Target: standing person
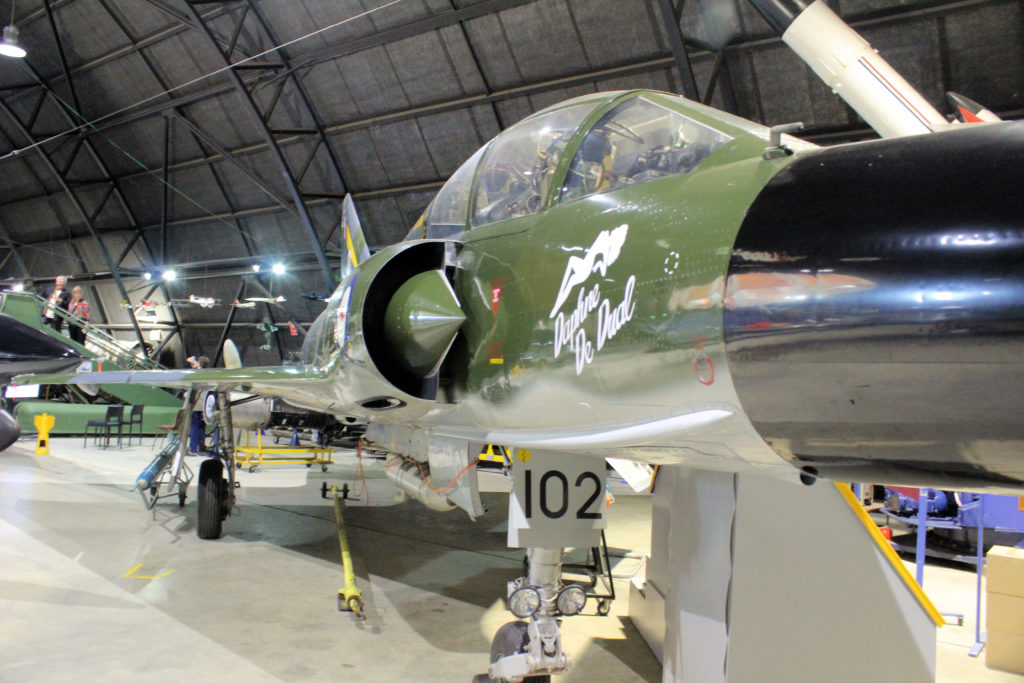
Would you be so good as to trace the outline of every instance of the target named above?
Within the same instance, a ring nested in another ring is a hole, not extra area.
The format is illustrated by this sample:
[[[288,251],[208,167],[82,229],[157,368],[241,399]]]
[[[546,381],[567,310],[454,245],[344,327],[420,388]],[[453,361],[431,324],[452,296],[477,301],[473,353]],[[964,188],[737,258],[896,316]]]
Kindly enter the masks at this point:
[[[203,407],[200,403],[198,406],[199,410],[192,410],[190,418],[189,449],[189,453],[193,455],[199,454],[205,451],[204,445],[206,433],[203,415]],[[205,356],[190,356],[186,360],[189,365],[192,369],[204,369],[209,367],[209,359]],[[186,397],[186,404],[187,406],[188,397]]]
[[[89,314],[90,308],[88,302],[84,300],[81,286],[74,286],[71,291],[71,299],[68,305],[68,311],[73,317],[73,321],[69,322],[69,334],[72,340],[84,346],[87,334],[83,324],[89,322]]]
[[[71,296],[67,289],[67,278],[64,276],[57,276],[54,284],[43,290],[42,297],[47,302],[44,308],[42,319],[43,323],[50,326],[60,333],[63,323],[63,318],[55,313],[56,308],[66,312]]]

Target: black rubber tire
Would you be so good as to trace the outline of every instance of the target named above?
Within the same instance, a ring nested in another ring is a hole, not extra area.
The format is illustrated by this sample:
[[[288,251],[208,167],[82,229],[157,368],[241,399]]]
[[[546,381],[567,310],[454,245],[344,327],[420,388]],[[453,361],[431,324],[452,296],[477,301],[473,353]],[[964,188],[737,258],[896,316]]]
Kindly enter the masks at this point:
[[[528,626],[527,622],[521,621],[513,621],[505,624],[497,631],[492,641],[490,657],[491,664],[503,657],[520,653],[526,651],[529,645]],[[524,676],[523,683],[550,683],[551,675]]]
[[[221,536],[222,528],[222,504],[221,495],[225,488],[223,484],[223,464],[220,460],[212,459],[207,459],[201,465],[199,470],[197,500],[198,509],[197,516],[197,534],[199,538],[209,540],[217,539]]]
[[[227,478],[222,477],[220,481],[220,486],[221,520],[227,519],[230,515],[233,504],[233,498],[229,487],[230,485]]]

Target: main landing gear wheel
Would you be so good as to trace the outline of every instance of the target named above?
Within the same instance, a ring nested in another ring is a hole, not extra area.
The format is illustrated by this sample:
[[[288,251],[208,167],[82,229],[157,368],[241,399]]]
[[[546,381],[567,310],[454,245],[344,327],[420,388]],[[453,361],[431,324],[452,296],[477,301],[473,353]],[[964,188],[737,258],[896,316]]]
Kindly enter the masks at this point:
[[[490,662],[494,663],[503,657],[517,654],[527,651],[529,646],[528,623],[523,621],[515,621],[504,624],[497,632],[492,641]],[[543,675],[527,676],[523,678],[524,683],[550,683],[551,675]],[[474,683],[486,683],[492,681],[488,676],[477,676]]]
[[[223,476],[223,463],[216,459],[208,459],[201,464],[199,472],[198,495],[198,516],[197,533],[200,539],[216,539],[220,537],[222,529],[222,521],[227,517],[228,495],[228,482]]]

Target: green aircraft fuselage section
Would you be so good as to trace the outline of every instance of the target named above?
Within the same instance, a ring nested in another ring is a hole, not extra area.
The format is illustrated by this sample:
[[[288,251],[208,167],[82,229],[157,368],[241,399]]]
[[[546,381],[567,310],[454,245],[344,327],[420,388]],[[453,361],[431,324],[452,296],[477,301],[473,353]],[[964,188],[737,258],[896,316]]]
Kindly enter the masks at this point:
[[[579,413],[570,423],[621,421],[632,408],[639,415],[671,407],[667,402],[710,381],[693,370],[694,362],[723,368],[722,307],[731,246],[749,204],[781,164],[762,161],[763,139],[737,139],[731,149],[719,150],[727,159],[692,172],[589,197],[499,225],[467,232],[454,284],[469,318],[463,330],[469,355],[465,390],[496,406],[488,421],[536,426],[565,424],[569,413]],[[623,239],[620,254],[604,273],[592,273],[570,291],[554,316],[550,315],[571,258],[583,258],[603,232],[619,231]],[[529,393],[536,388],[527,420],[503,418],[499,405],[512,401],[512,394]],[[652,395],[664,398],[660,405],[651,405]]]
[[[735,403],[731,390],[715,382],[725,376],[722,310],[731,247],[748,207],[764,186],[792,157],[763,160],[768,130],[677,97],[643,91],[577,98],[569,106],[592,101],[594,106],[565,145],[536,212],[471,228],[473,201],[466,207],[467,229],[447,238],[456,253],[454,259],[421,267],[446,268],[466,319],[440,371],[438,391],[424,405],[414,391],[389,392],[415,407],[426,423],[518,428],[615,425],[675,415],[688,409],[695,391],[709,402]],[[594,124],[620,104],[639,96],[723,133],[728,139],[693,170],[561,202],[557,199],[575,153]],[[374,384],[374,374],[388,375],[389,359],[366,329],[374,317],[372,298],[393,262],[425,244],[413,240],[388,247],[373,255],[340,285],[306,339],[304,359],[336,377],[330,403],[338,408],[388,393],[388,384]],[[364,416],[376,421],[409,420],[409,412],[378,402]],[[564,104],[534,115],[566,108]]]

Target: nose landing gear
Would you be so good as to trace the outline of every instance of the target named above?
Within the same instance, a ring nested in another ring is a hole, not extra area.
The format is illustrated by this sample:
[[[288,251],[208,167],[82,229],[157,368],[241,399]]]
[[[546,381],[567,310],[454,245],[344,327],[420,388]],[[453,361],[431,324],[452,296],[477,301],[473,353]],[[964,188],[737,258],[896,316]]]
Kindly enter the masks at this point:
[[[197,504],[198,508],[197,535],[203,539],[218,539],[222,532],[222,522],[230,514],[235,502],[234,488],[235,454],[230,408],[226,392],[216,392],[218,435],[214,456],[206,460],[200,465]],[[227,477],[223,476],[227,470]]]
[[[529,548],[527,552],[528,575],[509,583],[509,608],[517,616],[531,620],[509,622],[500,628],[492,641],[491,654],[491,665],[487,676],[477,677],[477,681],[513,681],[548,682],[551,674],[565,671],[571,664],[570,658],[561,650],[560,617],[571,616],[581,611],[587,598],[581,587],[574,584],[563,586],[561,578],[563,548]]]

